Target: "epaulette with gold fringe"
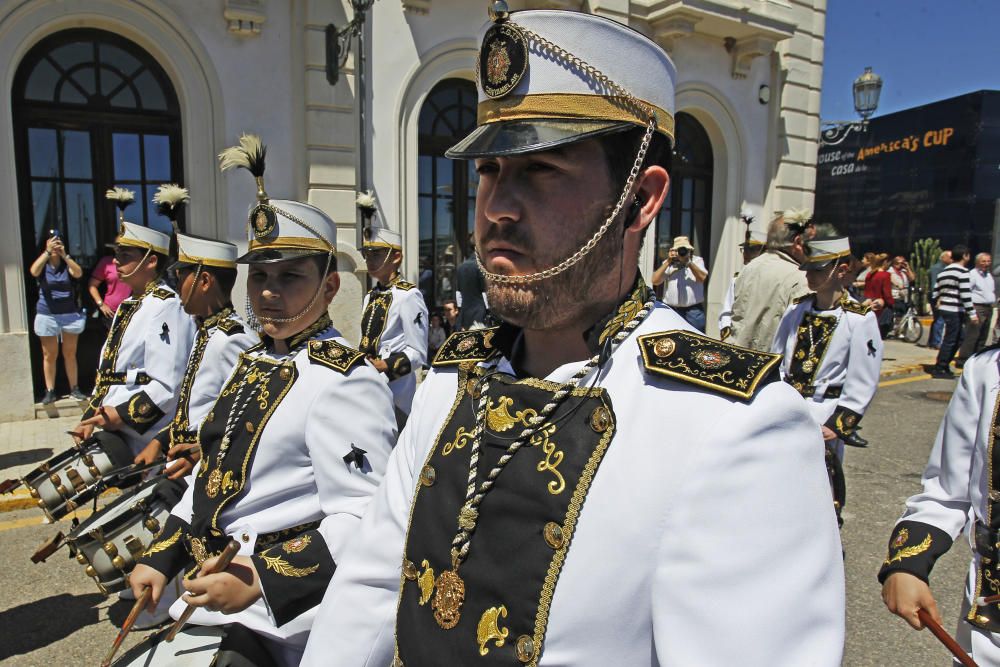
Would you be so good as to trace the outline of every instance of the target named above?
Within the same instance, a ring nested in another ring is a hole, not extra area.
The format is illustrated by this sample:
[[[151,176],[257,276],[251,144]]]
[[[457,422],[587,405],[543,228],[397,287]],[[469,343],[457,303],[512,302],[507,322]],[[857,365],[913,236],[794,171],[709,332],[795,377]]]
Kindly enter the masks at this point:
[[[308,346],[308,355],[311,362],[326,366],[341,373],[345,373],[355,365],[363,361],[365,356],[362,352],[333,340],[328,339],[321,341],[311,341]]]
[[[761,386],[774,377],[782,355],[760,352],[722,342],[697,333],[680,330],[673,330],[642,335],[638,339],[645,367],[648,372],[699,386],[746,401],[750,401]]]
[[[872,311],[871,306],[848,299],[844,299],[840,304],[844,311],[854,313],[860,315],[865,315]]]
[[[494,346],[493,339],[500,327],[492,327],[455,332],[448,337],[437,353],[432,363],[434,367],[454,365],[467,362],[478,362],[487,360],[500,353],[499,349]]]
[[[167,300],[175,297],[176,293],[168,289],[160,287],[155,287],[150,293],[157,298],[163,300]]]

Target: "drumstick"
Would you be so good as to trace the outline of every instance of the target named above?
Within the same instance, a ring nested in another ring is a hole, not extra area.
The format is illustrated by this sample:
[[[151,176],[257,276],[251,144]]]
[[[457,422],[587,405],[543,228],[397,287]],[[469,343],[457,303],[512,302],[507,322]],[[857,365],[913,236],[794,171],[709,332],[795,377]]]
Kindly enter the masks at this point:
[[[109,667],[115,654],[129,633],[137,618],[148,602],[152,594],[152,588],[147,585],[136,600],[130,612],[126,618],[110,650],[101,664],[101,667]]]
[[[996,603],[1000,602],[1000,595],[995,595],[991,596],[985,597],[980,597],[976,598],[976,606],[985,606]]]
[[[977,663],[968,655],[955,639],[950,636],[930,615],[924,608],[918,608],[918,616],[921,621],[949,650],[959,661],[964,667],[978,667]]]
[[[212,574],[226,569],[239,551],[240,545],[235,539],[231,538],[221,553],[215,567],[211,572],[202,572],[198,574]],[[164,639],[165,642],[171,642],[182,627],[189,619],[197,608],[189,603],[185,610],[170,629]]]

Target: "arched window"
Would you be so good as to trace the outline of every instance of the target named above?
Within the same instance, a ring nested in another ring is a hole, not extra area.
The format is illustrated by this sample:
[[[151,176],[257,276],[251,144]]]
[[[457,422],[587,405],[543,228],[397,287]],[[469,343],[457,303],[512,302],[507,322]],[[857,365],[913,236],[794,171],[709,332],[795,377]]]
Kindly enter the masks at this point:
[[[478,179],[473,161],[453,161],[443,156],[445,151],[475,128],[477,93],[474,83],[463,79],[446,79],[437,84],[430,92],[420,111],[418,148],[420,288],[431,307],[439,305],[446,299],[455,298],[454,269],[472,252],[467,240],[474,228],[474,204]]]
[[[676,144],[673,150],[670,191],[657,223],[656,232],[658,263],[666,258],[674,236],[688,236],[698,255],[709,261],[711,234],[711,196],[713,168],[713,154],[709,137],[699,122],[689,114],[678,112],[676,116]]]
[[[12,95],[22,227],[26,257],[34,258],[37,248],[52,229],[59,229],[71,254],[85,266],[94,264],[104,244],[113,241],[117,232],[114,207],[103,199],[106,188],[118,185],[136,191],[136,202],[126,216],[130,221],[170,231],[170,222],[158,215],[150,200],[159,183],[181,182],[180,114],[176,94],[163,69],[139,46],[113,33],[90,29],[75,29],[57,33],[41,41],[24,57],[15,77]]]
[[[145,50],[119,35],[95,29],[73,29],[56,33],[35,44],[18,66],[11,95],[22,244],[25,274],[52,230],[58,230],[70,254],[79,262],[87,276],[118,232],[116,208],[103,195],[113,185],[134,190],[137,202],[128,209],[127,220],[170,232],[170,221],[158,215],[151,199],[159,184],[171,182],[183,183],[180,112],[176,93],[164,70]],[[85,387],[89,384],[106,331],[92,318],[79,344],[80,380]],[[33,311],[39,288],[32,278],[25,282],[28,303]],[[31,346],[36,388],[42,387],[38,349]],[[83,304],[93,306],[87,296]]]

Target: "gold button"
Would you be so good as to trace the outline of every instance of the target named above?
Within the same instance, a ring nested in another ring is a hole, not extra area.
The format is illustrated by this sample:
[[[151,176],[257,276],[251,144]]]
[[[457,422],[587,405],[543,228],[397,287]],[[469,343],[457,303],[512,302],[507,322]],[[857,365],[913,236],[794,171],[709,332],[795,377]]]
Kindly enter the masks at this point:
[[[563,528],[557,523],[553,522],[547,522],[543,529],[543,537],[548,546],[554,549],[559,549],[563,547],[565,543]]]
[[[517,659],[524,663],[531,662],[534,658],[536,649],[532,637],[528,635],[520,635],[517,640],[515,646]]]
[[[247,369],[246,365],[242,364],[240,364],[237,369],[237,373],[241,375],[245,373]]]
[[[992,431],[994,436],[1000,438],[1000,425],[998,425],[993,427]]]
[[[420,476],[420,483],[428,487],[434,485],[436,478],[436,471],[431,465],[426,465],[421,469]]]
[[[590,425],[593,430],[598,433],[603,433],[611,427],[612,423],[610,412],[603,406],[599,406],[593,410],[590,419]]]
[[[996,502],[1000,502],[1000,490],[991,490],[989,493],[989,497],[991,501]]]
[[[209,422],[214,421],[214,411],[210,411],[207,416],[205,420]]]
[[[280,379],[287,381],[291,376],[291,370],[287,367],[283,367],[279,372]]]
[[[656,341],[654,345],[653,351],[656,356],[661,359],[669,357],[676,350],[676,345],[673,340],[667,338],[663,338]]]
[[[245,427],[248,433],[253,433],[255,428],[253,423],[249,421],[248,420],[245,424]]]
[[[414,563],[408,559],[404,559],[403,564],[402,571],[405,578],[412,581],[416,580],[418,575],[418,571]]]
[[[241,536],[241,540],[245,543],[247,543],[250,541],[250,537],[247,533],[243,533]]]

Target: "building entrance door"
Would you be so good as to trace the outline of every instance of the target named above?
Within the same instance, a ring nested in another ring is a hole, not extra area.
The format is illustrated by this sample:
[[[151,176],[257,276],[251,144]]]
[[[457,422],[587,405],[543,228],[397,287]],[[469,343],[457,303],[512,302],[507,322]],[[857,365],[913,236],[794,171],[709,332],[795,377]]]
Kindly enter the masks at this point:
[[[170,222],[158,214],[150,199],[160,183],[182,182],[179,105],[172,85],[159,64],[139,46],[112,33],[88,29],[59,32],[41,41],[27,54],[17,70],[12,96],[21,232],[29,321],[33,321],[39,286],[27,271],[54,230],[62,236],[68,252],[84,268],[84,278],[76,283],[82,306],[93,316],[97,310],[86,289],[90,273],[118,234],[117,209],[103,196],[108,187],[119,186],[135,191],[136,202],[127,212],[127,220],[170,232]],[[81,386],[86,390],[92,385],[99,351],[106,331],[100,317],[90,317],[78,350]],[[44,392],[39,345],[32,341],[31,354],[36,396]],[[69,390],[60,364],[56,391]]]

